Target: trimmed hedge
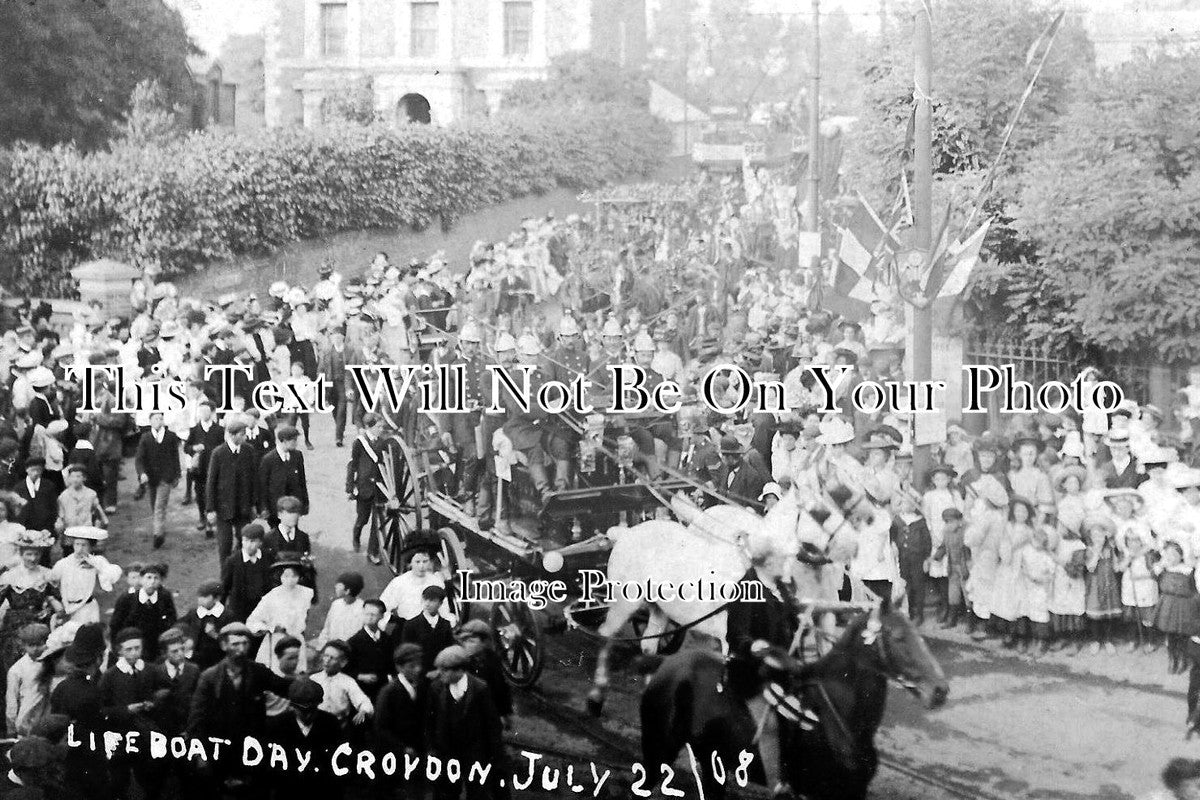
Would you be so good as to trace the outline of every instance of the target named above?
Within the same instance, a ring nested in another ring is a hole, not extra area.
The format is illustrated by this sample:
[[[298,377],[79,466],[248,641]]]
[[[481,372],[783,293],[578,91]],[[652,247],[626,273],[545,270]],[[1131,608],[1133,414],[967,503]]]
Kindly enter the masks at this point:
[[[16,257],[24,276],[56,277],[83,259],[108,255],[142,267],[154,263],[173,273],[198,268],[210,261],[273,248],[293,241],[347,230],[451,223],[464,214],[496,202],[561,187],[581,189],[654,172],[666,153],[670,134],[644,111],[622,107],[505,116],[461,128],[346,126],[315,129],[269,129],[254,133],[200,132],[175,142],[140,148],[118,145],[110,152],[83,154],[71,146],[17,148],[7,166],[8,180],[0,183],[0,244]]]

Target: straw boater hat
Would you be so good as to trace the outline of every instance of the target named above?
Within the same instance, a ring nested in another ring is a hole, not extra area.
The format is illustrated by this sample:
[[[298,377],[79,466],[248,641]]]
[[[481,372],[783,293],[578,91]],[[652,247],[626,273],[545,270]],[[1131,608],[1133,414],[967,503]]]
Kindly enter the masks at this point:
[[[1104,502],[1110,503],[1118,498],[1124,497],[1134,501],[1138,505],[1144,505],[1145,499],[1136,489],[1128,487],[1120,487],[1106,490],[1103,495]]]
[[[832,416],[821,421],[819,426],[820,432],[816,440],[819,445],[837,445],[849,443],[855,439],[853,425],[840,417]]]
[[[1129,445],[1129,435],[1127,431],[1121,430],[1111,430],[1104,436],[1103,443],[1107,446],[1111,446],[1115,444]]]
[[[31,386],[35,388],[43,388],[48,387],[54,384],[55,380],[53,372],[47,368],[39,366],[31,370],[28,379]],[[39,357],[39,364],[41,359]]]
[[[68,538],[73,539],[83,539],[98,542],[105,541],[108,537],[108,532],[102,528],[86,525],[75,526],[67,527],[63,535]]]
[[[1200,469],[1190,468],[1186,468],[1176,471],[1171,477],[1171,483],[1175,489],[1180,490],[1191,488],[1200,488]]]

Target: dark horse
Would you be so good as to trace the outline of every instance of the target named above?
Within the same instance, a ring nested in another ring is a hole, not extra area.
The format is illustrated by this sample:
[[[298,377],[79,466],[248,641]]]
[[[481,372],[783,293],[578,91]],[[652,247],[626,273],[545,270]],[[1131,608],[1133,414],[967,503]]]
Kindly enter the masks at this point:
[[[800,797],[816,800],[863,800],[879,763],[873,739],[885,709],[888,679],[896,680],[931,709],[939,707],[947,698],[948,686],[944,672],[907,616],[882,605],[852,620],[843,635],[826,656],[807,665],[774,650],[764,659],[765,679],[782,687],[788,699],[815,714],[816,722],[799,725],[779,719],[783,778]],[[645,690],[641,703],[642,747],[646,765],[652,774],[663,764],[672,765],[684,746],[690,744],[702,776],[706,799],[723,797],[743,751],[754,753],[756,724],[743,702],[724,688],[724,661],[718,653],[692,649],[664,659]],[[760,767],[750,773],[751,780],[763,781]],[[727,775],[724,786],[713,775],[720,775],[722,765]]]

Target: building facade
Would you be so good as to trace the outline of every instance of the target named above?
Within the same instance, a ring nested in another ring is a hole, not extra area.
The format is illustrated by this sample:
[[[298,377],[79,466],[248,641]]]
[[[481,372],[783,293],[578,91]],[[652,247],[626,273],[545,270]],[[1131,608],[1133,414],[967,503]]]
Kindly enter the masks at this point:
[[[507,88],[519,80],[544,78],[554,56],[587,49],[602,58],[634,68],[644,62],[646,45],[645,0],[273,0],[272,18],[267,25],[265,57],[265,113],[267,125],[319,125],[324,119],[328,99],[347,91],[347,86],[369,86],[376,116],[392,122],[445,124],[496,110]]]

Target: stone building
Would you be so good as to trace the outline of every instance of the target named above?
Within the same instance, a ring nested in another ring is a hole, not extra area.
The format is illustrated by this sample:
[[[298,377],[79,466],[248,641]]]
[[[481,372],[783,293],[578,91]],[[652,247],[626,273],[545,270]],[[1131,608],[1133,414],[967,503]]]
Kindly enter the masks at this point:
[[[443,124],[495,110],[508,86],[519,80],[545,77],[552,58],[568,52],[589,50],[595,55],[633,68],[644,62],[646,46],[645,0],[275,0],[266,33],[265,66],[265,114],[267,125],[317,125],[324,119],[327,98],[370,85],[370,100],[378,116],[401,125],[409,122]]]

